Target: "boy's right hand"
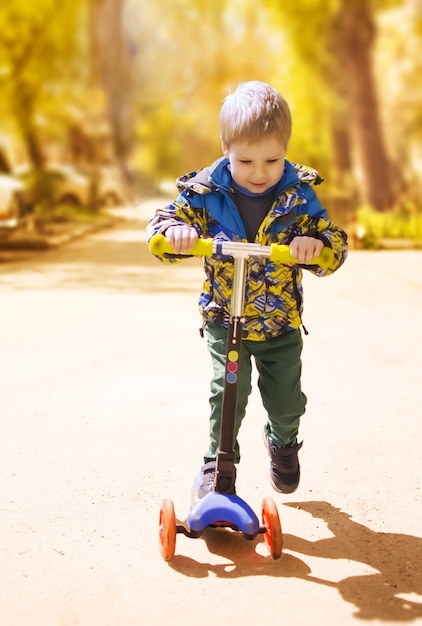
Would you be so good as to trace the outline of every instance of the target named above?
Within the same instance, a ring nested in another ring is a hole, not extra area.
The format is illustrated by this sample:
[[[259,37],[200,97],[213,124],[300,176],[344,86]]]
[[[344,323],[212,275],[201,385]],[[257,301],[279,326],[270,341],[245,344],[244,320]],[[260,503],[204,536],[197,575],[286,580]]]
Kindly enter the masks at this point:
[[[185,254],[192,250],[198,239],[198,234],[195,228],[186,224],[181,225],[171,226],[165,231],[164,235],[174,250],[175,254]]]

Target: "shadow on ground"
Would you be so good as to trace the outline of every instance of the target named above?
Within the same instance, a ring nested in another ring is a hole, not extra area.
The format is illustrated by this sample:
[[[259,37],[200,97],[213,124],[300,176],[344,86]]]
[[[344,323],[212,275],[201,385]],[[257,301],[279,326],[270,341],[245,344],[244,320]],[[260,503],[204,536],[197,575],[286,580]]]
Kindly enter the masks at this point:
[[[333,536],[313,542],[293,535],[284,535],[283,550],[287,550],[279,561],[273,561],[270,556],[265,557],[256,553],[255,549],[262,538],[256,538],[253,542],[245,541],[241,535],[222,529],[207,529],[202,536],[210,553],[229,559],[232,563],[217,564],[201,563],[177,554],[169,565],[175,570],[189,577],[207,577],[210,572],[219,577],[232,578],[263,575],[284,578],[298,578],[313,584],[328,586],[337,589],[343,599],[356,607],[355,617],[363,619],[378,619],[386,621],[410,621],[422,618],[422,603],[399,596],[412,595],[422,597],[422,538],[400,534],[376,532],[365,526],[352,521],[350,515],[323,501],[290,503],[285,505],[303,510],[325,521]],[[297,558],[297,554],[328,559],[345,559],[363,564],[377,572],[368,574],[348,577],[336,582],[313,576],[310,566],[304,560]]]

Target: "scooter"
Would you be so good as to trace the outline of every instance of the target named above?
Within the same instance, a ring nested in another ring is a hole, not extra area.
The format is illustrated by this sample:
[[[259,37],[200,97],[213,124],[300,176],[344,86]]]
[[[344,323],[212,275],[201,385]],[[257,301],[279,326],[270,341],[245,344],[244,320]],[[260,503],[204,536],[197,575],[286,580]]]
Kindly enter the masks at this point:
[[[199,239],[193,249],[182,257],[223,255],[232,257],[234,261],[234,271],[226,353],[226,371],[223,396],[219,446],[216,457],[216,471],[213,489],[201,499],[194,503],[184,524],[177,523],[173,501],[167,498],[162,501],[159,517],[159,542],[161,554],[165,561],[170,561],[174,558],[176,543],[176,535],[181,533],[190,538],[199,538],[207,527],[223,527],[242,534],[245,539],[253,540],[258,534],[262,534],[272,559],[280,559],[282,552],[282,530],[277,506],[271,497],[265,497],[262,502],[261,523],[253,510],[235,491],[236,472],[233,445],[238,387],[239,369],[238,365],[244,325],[243,313],[247,260],[252,257],[268,258],[275,263],[282,264],[298,262],[290,255],[290,249],[288,245],[272,244],[266,247],[259,244],[209,239]],[[159,255],[175,253],[164,235],[154,235],[149,242],[150,251]],[[323,268],[331,265],[333,258],[333,251],[325,246],[319,256],[313,259],[310,263]]]

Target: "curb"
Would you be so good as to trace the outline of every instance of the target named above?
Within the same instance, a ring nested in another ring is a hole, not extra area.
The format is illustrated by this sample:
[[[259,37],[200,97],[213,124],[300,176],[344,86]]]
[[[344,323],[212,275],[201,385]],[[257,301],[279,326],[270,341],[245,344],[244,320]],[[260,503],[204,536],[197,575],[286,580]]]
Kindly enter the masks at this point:
[[[407,239],[403,238],[404,239],[394,238],[382,238],[380,241],[380,250],[414,250],[421,249],[416,244],[415,240],[411,239]]]
[[[54,232],[46,233],[40,233],[24,231],[15,233],[11,238],[4,241],[0,241],[0,251],[23,250],[45,250],[63,245],[88,234],[96,232],[114,226],[119,220],[118,218],[108,217],[90,223],[74,222],[68,222],[54,227]]]

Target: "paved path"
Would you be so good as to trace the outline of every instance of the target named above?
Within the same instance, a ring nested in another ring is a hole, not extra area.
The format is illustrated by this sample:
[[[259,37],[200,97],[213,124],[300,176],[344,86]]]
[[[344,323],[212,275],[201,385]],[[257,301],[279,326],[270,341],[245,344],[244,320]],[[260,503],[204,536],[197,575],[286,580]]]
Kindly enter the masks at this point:
[[[1,350],[0,372],[2,435],[0,442],[2,545],[0,576],[0,616],[4,626],[178,626],[277,623],[294,625],[422,623],[421,437],[422,253],[412,252],[352,253],[343,269],[328,279],[307,278],[304,321],[310,332],[305,341],[303,385],[310,401],[303,421],[302,482],[297,492],[288,497],[273,493],[267,479],[268,457],[260,439],[264,413],[255,390],[241,434],[242,461],[238,472],[238,492],[258,513],[263,496],[272,495],[277,502],[284,531],[284,551],[280,561],[271,560],[261,539],[249,542],[223,531],[209,531],[195,541],[178,535],[175,560],[166,565],[158,552],[158,513],[163,497],[172,498],[180,520],[187,514],[190,486],[206,444],[210,365],[205,343],[199,338],[196,305],[202,274],[196,259],[168,269],[151,257],[145,248],[142,218],[153,210],[152,202],[140,212],[130,210],[131,221],[20,262],[0,266]]]

